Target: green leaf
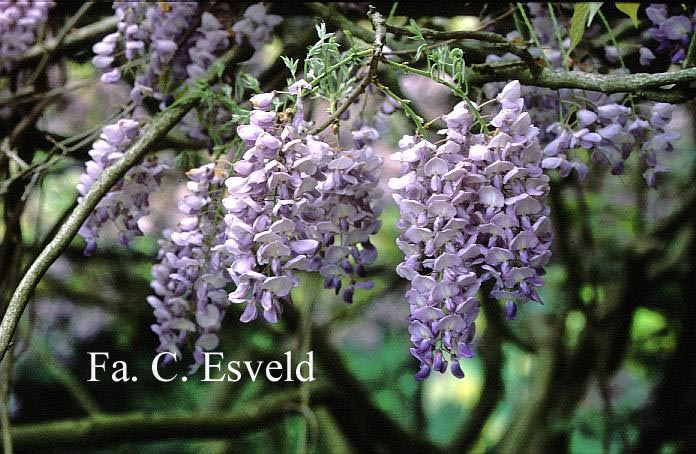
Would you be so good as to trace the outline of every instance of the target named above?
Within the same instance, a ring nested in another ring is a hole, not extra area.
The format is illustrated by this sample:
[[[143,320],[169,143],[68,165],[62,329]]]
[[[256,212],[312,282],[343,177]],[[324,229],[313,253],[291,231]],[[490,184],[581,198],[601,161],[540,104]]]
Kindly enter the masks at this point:
[[[289,70],[290,70],[293,80],[296,79],[296,76],[299,60],[291,58],[285,56],[281,56],[281,58],[284,63]]]
[[[601,8],[603,2],[590,2],[589,5],[589,12],[587,24],[587,27],[590,27],[594,18],[596,14]]]
[[[217,77],[220,78],[223,76],[225,70],[225,66],[219,62],[217,64],[216,62],[216,67],[215,69]]]
[[[422,34],[420,27],[419,27],[414,19],[410,19],[409,25],[405,27],[414,35],[415,35],[415,39],[423,40],[424,41],[425,39]]]
[[[569,49],[566,51],[568,56],[572,51],[581,41],[585,31],[587,21],[590,11],[590,3],[577,3],[574,7],[574,11],[571,20],[569,33],[571,41]]]
[[[638,28],[639,24],[638,17],[638,10],[640,6],[640,3],[631,3],[617,2],[616,5],[617,9],[627,15],[631,20],[634,26],[634,27]]]

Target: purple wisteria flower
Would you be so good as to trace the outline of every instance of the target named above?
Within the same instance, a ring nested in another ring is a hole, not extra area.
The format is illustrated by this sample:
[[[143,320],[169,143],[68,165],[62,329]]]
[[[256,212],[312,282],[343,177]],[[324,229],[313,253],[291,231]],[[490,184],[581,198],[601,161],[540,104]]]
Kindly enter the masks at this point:
[[[231,303],[247,303],[240,320],[246,323],[257,318],[260,303],[264,318],[274,324],[282,312],[282,304],[289,300],[290,291],[299,284],[295,271],[317,271],[321,263],[316,254],[319,247],[318,222],[322,215],[315,203],[320,197],[317,187],[319,181],[325,178],[321,171],[330,159],[330,145],[311,137],[303,138],[291,124],[278,125],[277,113],[256,107],[250,114],[250,124],[237,127],[237,134],[249,148],[234,165],[235,175],[227,179],[228,196],[223,200],[227,230],[226,251],[236,258],[228,271],[237,288],[229,296]]]
[[[506,301],[508,318],[514,318],[517,302],[541,301],[535,289],[543,283],[544,268],[550,257],[551,234],[545,197],[548,192],[548,179],[541,167],[542,151],[537,139],[538,129],[533,126],[529,114],[524,111],[519,82],[515,81],[506,85],[498,97],[501,108],[490,124],[497,129],[492,135],[470,133],[474,118],[466,102],[459,103],[444,119],[448,128],[438,132],[446,137],[439,146],[417,137],[405,136],[399,143],[400,151],[392,155],[392,159],[402,162],[401,177],[390,179],[389,186],[395,191],[394,198],[400,209],[400,218],[397,225],[403,232],[396,241],[406,258],[397,268],[397,273],[412,283],[406,295],[411,310],[409,330],[414,347],[410,351],[421,362],[416,378],[425,379],[433,369],[444,373],[449,365],[452,374],[460,378],[464,376],[459,359],[473,356],[473,341],[479,305],[476,295],[483,281],[492,280],[492,297]]]
[[[182,357],[181,349],[188,339],[195,336],[193,357],[194,363],[193,372],[203,361],[203,352],[216,348],[219,341],[217,334],[229,303],[225,287],[231,280],[227,270],[231,263],[231,258],[225,251],[226,228],[220,212],[227,172],[213,163],[186,172],[189,179],[187,186],[189,193],[179,203],[179,210],[185,215],[175,228],[164,232],[164,238],[160,240],[159,263],[152,267],[153,280],[151,284],[157,296],[148,296],[148,302],[153,308],[157,323],[152,325],[152,330],[159,336],[160,344],[157,351],[174,353],[178,359]],[[171,361],[172,357],[165,357],[166,362]]]
[[[635,110],[611,100],[619,97],[592,92],[586,92],[587,108],[576,111],[577,126],[575,130],[556,122],[547,127],[546,134],[555,137],[544,148],[545,159],[541,162],[544,169],[559,169],[562,177],[568,175],[573,164],[567,160],[566,155],[570,150],[581,148],[591,151],[591,160],[596,163],[603,163],[611,165],[611,173],[615,175],[623,174],[625,162],[634,151],[639,151],[645,160],[647,170],[643,173],[649,187],[656,188],[655,173],[665,172],[666,168],[658,164],[658,155],[673,150],[673,143],[681,136],[676,132],[667,128],[672,115],[673,105],[665,103],[645,103],[637,106]]]
[[[138,225],[138,220],[149,213],[149,194],[160,185],[162,173],[168,166],[161,163],[155,155],[147,158],[140,164],[130,169],[125,175],[98,204],[78,232],[86,241],[85,255],[89,255],[96,250],[100,229],[110,220],[115,224],[118,230],[118,241],[125,246],[136,236],[143,235]],[[92,159],[86,163],[85,172],[80,177],[77,188],[79,195],[77,202],[81,202],[101,173],[115,162],[120,159],[131,144],[140,133],[140,127],[137,121],[130,119],[120,119],[115,123],[105,126],[98,140],[94,143],[89,153]]]
[[[648,34],[658,43],[654,53],[668,55],[672,63],[677,64],[683,61],[686,55],[696,20],[696,14],[688,15],[681,5],[651,4],[645,11],[652,24]],[[652,51],[644,47],[640,51],[640,64],[645,65],[649,64],[655,57]]]
[[[260,48],[263,44],[270,41],[273,28],[282,22],[282,17],[277,15],[267,14],[267,7],[262,3],[257,3],[248,7],[239,21],[233,25],[232,30],[235,34],[235,39],[239,45],[245,36],[251,45],[256,49]]]
[[[638,103],[625,94],[620,93],[608,95],[592,91],[565,89],[554,90],[538,87],[522,87],[522,93],[533,122],[540,127],[539,141],[544,149],[543,169],[558,170],[561,177],[568,177],[573,170],[581,180],[585,180],[588,174],[587,163],[580,159],[578,151],[582,149],[590,151],[591,162],[609,164],[612,174],[619,175],[624,172],[625,161],[637,150],[644,159],[646,170],[643,175],[648,185],[654,188],[656,184],[656,174],[668,170],[658,162],[662,152],[671,150],[679,134],[669,129],[667,125],[671,117],[671,108],[666,108],[667,104],[651,102]],[[565,51],[567,40],[560,43],[553,33],[537,33],[545,55],[555,71],[566,71],[561,56]],[[546,5],[528,4],[532,22],[536,28],[543,28],[547,24],[553,25]],[[653,5],[646,10],[653,23],[664,24],[669,20],[666,5]],[[502,89],[502,83],[490,83],[483,86],[486,96],[493,97]],[[640,50],[640,61],[648,62],[654,59],[654,54],[645,47]],[[516,55],[505,54],[501,57],[489,56],[488,61],[518,59]],[[556,16],[561,31],[568,29],[567,19],[562,15]],[[626,74],[627,69],[621,68],[609,72]],[[687,32],[681,30],[680,36]],[[609,54],[614,50],[606,49]]]
[[[309,84],[299,80],[290,90],[296,97],[296,117],[281,123],[278,113],[269,110],[274,94],[258,94],[250,100],[254,109],[250,115],[250,123],[237,127],[237,133],[248,149],[234,165],[235,175],[226,180],[229,195],[222,201],[226,209],[227,239],[225,245],[227,252],[235,258],[229,272],[237,288],[229,296],[231,302],[247,304],[240,321],[248,322],[257,318],[261,309],[267,322],[275,323],[282,312],[283,304],[290,301],[290,291],[298,285],[297,271],[319,272],[325,281],[325,287],[334,289],[338,295],[342,288],[344,301],[351,303],[355,289],[369,287],[371,283],[358,280],[366,275],[364,267],[376,259],[376,250],[368,238],[380,228],[380,193],[377,187],[382,160],[374,154],[371,144],[378,136],[374,129],[365,128],[353,133],[354,147],[348,150],[336,149],[318,137],[306,134],[302,114],[302,92]]]
[[[187,84],[193,84],[214,62],[229,46],[228,33],[215,16],[208,12],[204,12],[201,18],[201,24],[198,28],[196,33],[189,41],[193,43],[188,50],[188,56],[191,62],[186,66]],[[198,109],[193,109],[186,114],[182,120],[181,128],[189,137],[202,142],[209,140],[209,136],[206,132],[206,127],[200,123]],[[207,125],[207,127],[218,129],[229,120],[229,112],[223,108],[217,109],[215,118],[210,121],[211,125]],[[220,87],[219,83],[211,88],[217,91]]]
[[[317,205],[323,213],[323,218],[317,225],[320,241],[325,246],[321,254],[322,265],[319,271],[324,279],[324,288],[333,288],[338,294],[342,288],[344,276],[348,278],[348,285],[343,291],[343,300],[347,303],[352,303],[355,288],[371,288],[372,281],[358,281],[366,276],[365,266],[374,262],[377,257],[377,251],[370,241],[370,236],[377,233],[381,225],[379,218],[383,207],[382,192],[378,187],[381,166],[383,159],[375,154],[371,145],[380,136],[374,128],[364,127],[352,133],[354,148],[345,150],[335,150],[332,159],[323,171],[325,179],[317,185],[321,195]]]
[[[7,0],[0,2],[0,74],[11,71],[13,60],[20,56],[30,47],[35,44],[40,27],[47,21],[49,10],[56,4],[52,1],[36,1],[32,0],[24,1]]]
[[[108,35],[92,47],[95,55],[91,62],[102,72],[101,80],[105,83],[114,83],[120,80],[124,68],[131,68],[135,75],[131,98],[138,103],[147,95],[162,101],[174,86],[175,88],[189,76],[188,71],[190,63],[199,67],[205,58],[203,53],[213,50],[220,42],[220,37],[213,32],[217,21],[211,14],[201,12],[202,5],[196,2],[134,2],[114,1],[113,6],[119,20],[117,32]],[[120,65],[116,57],[121,54],[127,63]],[[190,36],[192,27],[199,23],[196,33]],[[211,40],[211,45],[203,44],[204,40]]]

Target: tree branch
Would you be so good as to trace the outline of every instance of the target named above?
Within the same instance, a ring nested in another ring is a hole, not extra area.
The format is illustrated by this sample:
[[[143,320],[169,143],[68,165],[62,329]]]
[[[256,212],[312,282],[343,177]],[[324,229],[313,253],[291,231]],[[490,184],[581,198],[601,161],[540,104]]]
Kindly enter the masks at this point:
[[[658,73],[637,73],[624,75],[598,74],[577,71],[563,72],[556,72],[544,67],[540,72],[534,73],[524,66],[523,62],[511,63],[494,63],[479,65],[472,65],[466,79],[470,85],[481,85],[488,82],[501,81],[516,79],[522,84],[556,89],[570,88],[601,92],[608,94],[617,93],[631,93],[655,101],[676,103],[685,101],[694,97],[693,91],[678,87],[666,89],[660,87],[674,84],[678,85],[696,81],[696,68],[682,69],[670,72]]]
[[[36,81],[46,68],[54,52],[58,52],[66,39],[70,31],[76,24],[91,8],[94,4],[94,0],[84,3],[74,15],[67,20],[55,38],[50,49],[46,48],[43,56],[29,78],[26,82],[26,86],[33,86]]]
[[[475,40],[490,43],[498,50],[502,52],[508,52],[517,56],[525,62],[531,70],[535,72],[541,69],[541,65],[529,52],[526,48],[515,44],[503,36],[497,33],[485,31],[464,30],[448,31],[439,31],[426,28],[420,28],[419,31],[424,38],[438,41],[455,40]],[[404,27],[387,25],[387,31],[402,36],[414,35],[408,28]]]
[[[81,226],[100,201],[108,192],[112,186],[118,182],[129,169],[137,164],[150,149],[154,145],[165,136],[198,101],[198,97],[193,93],[187,93],[173,105],[154,118],[145,131],[128,150],[121,159],[105,170],[95,182],[80,204],[75,209],[51,241],[32,264],[20,282],[12,298],[0,324],[0,362],[11,344],[11,339],[28,300],[34,289],[46,271],[73,239]],[[227,69],[250,57],[252,52],[250,46],[235,47],[222,56],[199,80],[207,84],[217,79],[220,66]]]
[[[14,445],[23,451],[36,452],[71,447],[89,448],[109,446],[127,441],[132,442],[145,442],[176,439],[226,439],[249,433],[278,422],[280,418],[297,412],[298,391],[294,390],[287,390],[268,397],[231,413],[158,414],[134,413],[95,416],[88,418],[15,426],[11,429]],[[329,400],[330,395],[325,387],[313,390],[312,404],[317,405]]]
[[[639,73],[624,75],[611,75],[587,73],[578,71],[557,73],[547,68],[540,68],[536,61],[529,61],[526,57],[519,61],[469,65],[467,69],[467,81],[469,85],[482,85],[488,82],[518,80],[523,84],[555,89],[568,88],[575,88],[606,93],[631,93],[653,101],[675,103],[683,102],[694,98],[693,91],[682,85],[696,81],[696,68],[683,69],[671,72],[657,73]],[[330,6],[320,3],[307,3],[308,7],[324,20],[336,26],[349,31],[353,35],[366,42],[374,42],[374,33],[354,23]],[[448,34],[449,32],[462,39],[476,37],[488,43],[498,38],[472,31],[444,32],[431,31],[433,36],[452,38]],[[388,31],[402,31],[401,28],[389,26]],[[659,88],[676,83],[676,87],[667,89]],[[504,41],[496,44],[507,46]],[[518,45],[514,52],[521,51]]]

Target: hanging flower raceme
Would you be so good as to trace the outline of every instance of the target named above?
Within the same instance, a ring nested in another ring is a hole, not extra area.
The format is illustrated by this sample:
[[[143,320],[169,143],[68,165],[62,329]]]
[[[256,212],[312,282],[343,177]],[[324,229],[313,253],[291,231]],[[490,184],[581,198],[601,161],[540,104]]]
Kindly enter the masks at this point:
[[[277,321],[284,303],[289,301],[291,289],[298,285],[297,271],[319,272],[324,278],[326,287],[341,291],[344,279],[349,282],[343,289],[344,301],[351,302],[355,288],[370,285],[357,279],[365,275],[364,266],[376,259],[376,250],[368,238],[379,229],[379,193],[376,188],[381,160],[374,155],[369,144],[377,135],[372,131],[358,131],[355,135],[355,149],[337,150],[319,138],[305,133],[302,118],[301,90],[306,84],[301,81],[290,89],[297,94],[297,112],[293,121],[281,121],[276,113],[268,110],[274,97],[273,93],[256,95],[250,100],[254,108],[250,116],[250,124],[239,126],[237,132],[248,148],[234,166],[236,175],[225,181],[230,195],[222,201],[226,209],[227,238],[226,249],[235,259],[229,271],[237,289],[229,295],[231,302],[247,304],[240,320],[248,322],[257,318],[260,303],[264,318],[272,323]]]
[[[506,86],[497,98],[502,107],[498,115],[491,120],[491,125],[498,129],[487,144],[487,151],[477,147],[479,154],[473,153],[473,159],[482,158],[477,161],[479,172],[488,179],[478,190],[477,214],[474,218],[477,225],[477,242],[484,247],[482,251],[484,262],[481,266],[483,280],[494,279],[492,297],[506,300],[508,318],[515,318],[516,302],[541,301],[536,291],[543,283],[544,268],[551,256],[550,247],[552,235],[545,198],[549,190],[549,177],[543,173],[541,162],[543,154],[537,138],[539,130],[533,126],[529,115],[524,109],[524,102],[520,94],[520,85],[516,80]],[[472,159],[471,149],[468,157]]]
[[[250,114],[250,124],[239,126],[237,132],[248,148],[243,155],[234,165],[235,175],[226,180],[229,195],[222,201],[226,209],[227,240],[225,244],[226,249],[235,259],[229,271],[237,289],[228,296],[233,303],[247,303],[241,319],[245,323],[257,318],[259,302],[266,321],[275,323],[282,312],[282,304],[289,299],[291,289],[298,285],[296,270],[316,271],[320,265],[316,253],[320,245],[316,222],[320,217],[316,204],[318,198],[317,183],[324,178],[320,170],[330,158],[330,146],[309,136],[304,141],[293,125],[278,123],[277,113],[267,110],[273,94],[255,96],[251,101],[256,108]]]
[[[164,92],[159,88],[178,86],[173,82],[187,80],[191,83],[202,74],[229,45],[228,34],[215,16],[208,12],[201,12],[200,7],[196,2],[157,3],[129,2],[114,2],[114,8],[119,18],[118,31],[107,36],[93,47],[96,56],[92,60],[95,66],[103,71],[102,82],[113,83],[120,79],[119,67],[112,68],[117,54],[122,52],[127,60],[134,63],[139,59],[143,59],[143,64],[135,64],[137,70],[131,98],[139,102],[144,94],[162,100],[160,107],[164,108]],[[109,219],[115,220],[119,229],[119,241],[126,245],[134,236],[142,234],[137,224],[138,220],[147,213],[149,192],[157,186],[163,166],[159,165],[156,157],[152,157],[130,170],[100,204],[95,212],[82,228],[81,233],[88,243],[85,253],[89,254],[94,250],[101,226]],[[93,160],[88,163],[77,190],[84,196],[92,183],[102,171],[120,157],[140,131],[135,120],[126,119],[105,127],[101,142],[95,143],[92,152]],[[193,112],[189,112],[182,122],[182,128],[192,137],[200,139],[206,138]],[[194,33],[190,33],[191,25],[199,24]],[[169,80],[168,84],[160,83],[165,79]]]
[[[492,297],[506,300],[508,318],[514,318],[517,301],[540,300],[535,289],[542,284],[541,276],[550,256],[549,246],[551,237],[544,198],[548,191],[548,179],[540,166],[542,151],[536,138],[538,131],[523,108],[519,82],[508,83],[498,98],[502,107],[490,124],[497,128],[493,135],[470,133],[474,118],[469,106],[462,101],[444,118],[448,128],[438,132],[446,136],[440,147],[420,138],[406,136],[399,142],[400,150],[391,157],[402,163],[402,175],[389,181],[400,210],[399,228],[404,230],[396,242],[406,258],[397,268],[397,273],[412,283],[406,295],[411,310],[409,330],[414,347],[410,351],[421,363],[416,379],[424,379],[433,370],[445,372],[449,363],[452,374],[460,378],[464,376],[459,363],[460,358],[473,356],[472,343],[479,306],[476,295],[483,281],[492,280]]]
[[[179,209],[184,216],[175,229],[164,231],[164,238],[160,240],[159,263],[153,266],[152,273],[153,277],[152,286],[157,296],[148,296],[148,302],[153,308],[157,322],[151,328],[160,338],[159,352],[170,352],[181,358],[181,348],[191,336],[196,336],[193,353],[195,364],[203,364],[203,352],[214,349],[218,344],[217,332],[220,328],[228,303],[226,286],[230,279],[227,269],[231,263],[224,247],[226,236],[221,203],[224,193],[224,183],[228,172],[211,163],[187,172],[190,181],[186,184],[189,192],[179,203]],[[170,362],[172,357],[165,357]]]
[[[262,3],[258,3],[250,6],[246,9],[241,19],[233,25],[232,30],[236,35],[236,40],[239,45],[245,36],[252,46],[256,49],[260,48],[263,44],[270,41],[273,28],[282,22],[282,17],[277,15],[267,14],[267,7]]]
[[[159,162],[156,156],[146,158],[143,162],[129,170],[125,175],[100,201],[78,232],[86,241],[85,255],[90,255],[96,248],[100,230],[108,220],[113,221],[118,231],[118,241],[125,246],[136,236],[143,235],[137,221],[149,213],[149,194],[160,185],[162,173],[168,166]],[[77,202],[81,202],[101,173],[121,157],[139,134],[140,127],[137,121],[130,119],[120,119],[115,123],[105,126],[98,140],[94,143],[89,153],[92,159],[86,163],[85,172],[81,175],[77,188],[79,195]]]
[[[121,68],[115,61],[118,54],[122,52],[129,65],[137,67],[134,86],[130,96],[133,100],[140,101],[144,95],[161,99],[163,95],[161,79],[166,74],[168,78],[180,81],[186,79],[186,67],[190,59],[186,54],[187,49],[179,49],[180,44],[190,48],[192,43],[188,40],[182,42],[201,15],[200,5],[195,2],[175,2],[167,3],[127,2],[115,1],[113,5],[119,20],[118,31],[106,36],[101,42],[94,45],[93,50],[96,55],[91,62],[103,73],[101,80],[106,83],[114,83],[121,79]],[[174,59],[178,53],[180,58]]]
[[[668,171],[658,163],[658,156],[673,149],[673,144],[681,135],[667,127],[672,116],[673,104],[649,102],[636,106],[635,110],[621,104],[623,95],[606,95],[594,92],[585,92],[587,103],[585,108],[576,112],[577,127],[572,130],[556,121],[546,129],[547,136],[555,137],[544,148],[545,159],[541,162],[545,169],[559,169],[561,176],[566,177],[574,164],[568,161],[567,154],[570,150],[581,148],[591,151],[591,162],[609,164],[613,175],[621,175],[624,171],[625,161],[636,151],[642,155],[647,168],[643,174],[647,184],[652,188],[656,188],[656,173]],[[586,174],[586,169],[579,173],[583,179]]]
[[[644,178],[650,187],[656,187],[656,174],[668,171],[660,162],[662,152],[672,150],[674,142],[680,135],[668,127],[671,116],[672,107],[665,103],[648,102],[638,103],[624,93],[608,94],[577,89],[563,89],[553,90],[541,87],[525,86],[522,90],[526,106],[535,124],[541,128],[539,140],[544,150],[543,168],[548,170],[557,169],[561,177],[567,177],[574,169],[581,181],[587,177],[588,167],[577,151],[588,150],[591,162],[609,165],[614,176],[623,174],[626,160],[638,151],[645,162]],[[555,71],[566,71],[563,58],[569,41],[561,43],[552,32],[557,25],[562,37],[569,26],[568,15],[559,15],[554,19],[550,17],[549,8],[545,5],[531,3],[527,5],[543,51],[533,48],[529,51],[535,56],[544,56]],[[685,26],[690,21],[684,16],[667,17],[667,7],[663,5],[652,5],[645,10],[657,28],[650,29],[653,36],[661,42],[660,49],[665,52],[671,43],[683,47],[688,45],[691,28]],[[600,68],[600,59],[586,60],[583,65],[595,64],[599,73],[603,70],[617,74],[626,74],[627,68]],[[504,84],[496,82],[483,85],[484,91],[488,97],[495,97]],[[486,61],[515,60],[520,58],[508,53],[501,57],[492,55]],[[640,58],[646,63],[655,56],[646,48],[642,48]],[[612,55],[619,59],[618,49],[608,46],[606,58],[612,62]],[[676,51],[677,60],[683,59],[685,53]],[[572,60],[565,63],[572,65]]]
[[[371,281],[359,281],[366,276],[365,265],[372,264],[377,257],[377,252],[369,237],[377,233],[381,225],[379,218],[382,208],[382,192],[378,187],[382,158],[375,155],[371,145],[379,136],[374,128],[364,127],[352,133],[354,148],[345,150],[334,150],[332,159],[323,171],[326,179],[318,185],[321,196],[317,204],[323,214],[323,218],[317,226],[321,242],[324,248],[321,254],[322,265],[319,271],[324,278],[325,288],[332,288],[339,294],[345,276],[349,281],[348,287],[343,289],[343,298],[346,303],[352,303],[355,288],[371,288]]]
[[[649,30],[650,35],[658,44],[655,50],[656,54],[666,54],[674,64],[681,63],[686,56],[696,20],[696,13],[690,15],[685,12],[682,5],[652,4],[644,11],[653,25]],[[647,66],[656,58],[654,53],[646,47],[641,47],[640,52],[640,63]]]
[[[0,2],[0,48],[0,74],[11,71],[13,61],[24,53],[30,47],[35,44],[41,27],[47,20],[49,10],[56,4],[52,1],[20,1],[9,0]]]

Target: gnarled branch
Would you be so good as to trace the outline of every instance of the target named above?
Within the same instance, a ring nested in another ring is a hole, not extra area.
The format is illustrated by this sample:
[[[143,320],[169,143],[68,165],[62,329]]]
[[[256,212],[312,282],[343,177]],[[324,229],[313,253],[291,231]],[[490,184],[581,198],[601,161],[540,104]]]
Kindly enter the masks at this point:
[[[255,431],[278,422],[281,418],[297,412],[298,390],[287,390],[265,398],[234,412],[212,414],[204,413],[182,414],[149,414],[140,412],[95,416],[89,418],[15,426],[11,429],[14,446],[28,452],[36,452],[60,448],[75,447],[86,448],[103,447],[129,441],[143,442],[176,439],[227,439]],[[328,401],[329,394],[326,388],[316,388],[312,395],[312,404],[317,405]]]

